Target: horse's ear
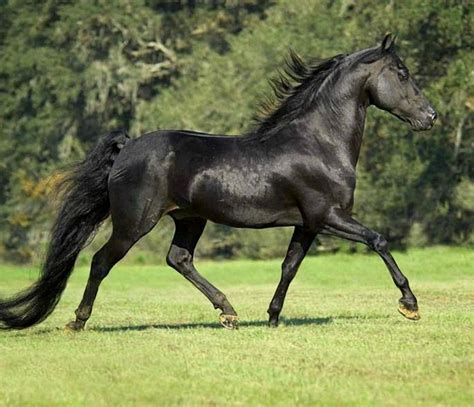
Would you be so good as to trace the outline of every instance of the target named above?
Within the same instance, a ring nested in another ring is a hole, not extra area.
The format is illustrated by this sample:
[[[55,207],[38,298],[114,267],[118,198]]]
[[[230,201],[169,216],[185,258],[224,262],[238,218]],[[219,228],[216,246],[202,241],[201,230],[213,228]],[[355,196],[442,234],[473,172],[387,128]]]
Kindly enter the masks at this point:
[[[393,48],[395,43],[396,35],[394,35],[390,33],[386,34],[383,40],[381,45],[381,49],[385,52],[389,52],[389,51],[393,50]]]

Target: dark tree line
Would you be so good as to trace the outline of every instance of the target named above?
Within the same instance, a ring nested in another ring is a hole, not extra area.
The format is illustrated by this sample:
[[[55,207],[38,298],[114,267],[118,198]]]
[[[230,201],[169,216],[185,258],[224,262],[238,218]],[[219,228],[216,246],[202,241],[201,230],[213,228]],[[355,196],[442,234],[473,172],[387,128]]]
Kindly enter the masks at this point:
[[[116,127],[126,128],[134,136],[159,128],[185,128],[214,132],[239,133],[248,129],[263,95],[268,94],[267,79],[275,75],[289,46],[306,59],[326,57],[377,44],[387,30],[398,34],[398,49],[419,84],[440,113],[439,123],[430,133],[414,133],[403,124],[384,113],[373,110],[369,116],[361,159],[355,209],[358,217],[400,245],[418,245],[444,243],[473,244],[474,185],[473,178],[474,67],[473,5],[467,1],[429,1],[403,2],[367,0],[240,1],[124,1],[44,1],[8,1],[0,4],[0,253],[3,257],[20,261],[34,259],[47,238],[48,225],[54,212],[55,184],[68,164],[80,159],[99,136]],[[282,252],[288,238],[288,231],[233,231],[221,226],[210,226],[199,249],[202,255],[269,257]],[[170,235],[170,224],[164,223],[141,247],[164,251]]]

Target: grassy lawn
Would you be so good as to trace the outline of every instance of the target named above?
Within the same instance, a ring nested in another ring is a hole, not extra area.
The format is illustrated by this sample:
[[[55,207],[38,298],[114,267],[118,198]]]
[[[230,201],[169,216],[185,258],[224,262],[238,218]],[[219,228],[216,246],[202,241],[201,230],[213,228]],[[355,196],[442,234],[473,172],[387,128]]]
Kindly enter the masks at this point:
[[[419,300],[421,320],[417,322],[406,320],[396,310],[399,293],[377,255],[323,255],[306,259],[288,294],[281,327],[272,330],[266,326],[266,309],[279,279],[280,261],[197,262],[198,267],[209,280],[224,291],[240,315],[241,325],[238,331],[224,330],[217,322],[218,313],[199,292],[174,271],[165,266],[117,266],[102,285],[93,315],[85,332],[67,335],[61,328],[71,319],[82,294],[88,271],[84,266],[76,270],[57,309],[47,321],[31,330],[0,333],[0,405],[190,405],[312,405],[333,406],[356,405],[473,405],[474,255],[469,249],[437,247],[394,254]],[[2,296],[22,288],[36,277],[36,269],[0,266],[0,289]]]

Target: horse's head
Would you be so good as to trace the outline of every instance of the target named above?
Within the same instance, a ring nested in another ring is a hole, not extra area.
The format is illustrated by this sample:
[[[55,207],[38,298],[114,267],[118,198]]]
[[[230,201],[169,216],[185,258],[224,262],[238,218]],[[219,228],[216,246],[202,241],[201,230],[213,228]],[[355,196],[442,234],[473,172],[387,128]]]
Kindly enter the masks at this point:
[[[431,129],[437,117],[437,113],[426,98],[418,88],[411,77],[407,68],[396,54],[394,50],[394,44],[395,38],[390,34],[385,36],[380,47],[382,57],[371,64],[372,68],[367,83],[367,87],[370,103],[378,107],[391,113],[403,121],[408,122],[411,126],[413,130],[427,130]]]

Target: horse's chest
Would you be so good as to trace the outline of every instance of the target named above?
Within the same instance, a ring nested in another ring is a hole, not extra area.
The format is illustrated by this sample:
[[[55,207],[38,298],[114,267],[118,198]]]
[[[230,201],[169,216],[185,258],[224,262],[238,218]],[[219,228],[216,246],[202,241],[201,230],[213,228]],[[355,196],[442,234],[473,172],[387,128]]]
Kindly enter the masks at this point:
[[[320,199],[326,201],[329,206],[334,206],[347,207],[352,205],[356,179],[353,171],[340,166],[332,166],[320,165],[307,170],[301,174],[299,178],[302,186],[301,190],[302,200],[305,197],[313,197],[315,194],[320,195]]]

